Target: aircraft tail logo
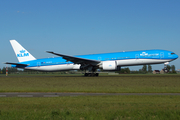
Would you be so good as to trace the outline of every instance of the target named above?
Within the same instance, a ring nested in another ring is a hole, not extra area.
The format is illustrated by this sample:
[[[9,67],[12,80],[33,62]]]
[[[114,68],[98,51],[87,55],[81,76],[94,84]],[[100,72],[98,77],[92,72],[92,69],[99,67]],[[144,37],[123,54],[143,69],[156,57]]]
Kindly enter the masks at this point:
[[[25,53],[27,52],[25,50],[21,50],[19,54],[17,54],[17,57],[24,57],[29,56],[29,53]]]
[[[25,49],[15,40],[10,40],[10,42],[16,55],[16,57],[17,57],[19,62],[23,62],[27,61],[36,60],[36,58],[34,57]]]

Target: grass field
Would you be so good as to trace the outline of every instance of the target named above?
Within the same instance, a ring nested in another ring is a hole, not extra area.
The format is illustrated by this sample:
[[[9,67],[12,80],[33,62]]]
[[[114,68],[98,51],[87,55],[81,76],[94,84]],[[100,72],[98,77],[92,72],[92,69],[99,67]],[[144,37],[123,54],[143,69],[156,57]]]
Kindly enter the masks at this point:
[[[68,76],[60,75],[44,75],[40,74],[42,75],[10,75],[7,77],[0,76],[0,92],[77,92],[108,93],[179,93],[180,91],[180,75],[126,75],[110,76],[88,77],[83,77],[79,75]]]
[[[137,120],[176,120],[180,119],[180,96],[168,96],[164,95],[146,96],[136,96],[132,95],[130,96],[83,96],[44,98],[30,98],[10,97],[6,98],[0,97],[0,120],[39,120],[43,119],[48,120],[130,120],[128,119]],[[113,93],[180,93],[180,75],[124,75],[112,76],[102,75],[98,77],[83,77],[80,75],[44,75],[40,74],[38,75],[9,75],[8,77],[0,76],[0,92],[70,92]]]
[[[126,120],[130,119],[139,120],[150,120],[154,119],[159,120],[176,120],[180,119],[180,96],[78,96],[74,97],[68,97],[46,98],[0,98],[0,120],[38,120],[42,119],[49,120],[104,120]]]

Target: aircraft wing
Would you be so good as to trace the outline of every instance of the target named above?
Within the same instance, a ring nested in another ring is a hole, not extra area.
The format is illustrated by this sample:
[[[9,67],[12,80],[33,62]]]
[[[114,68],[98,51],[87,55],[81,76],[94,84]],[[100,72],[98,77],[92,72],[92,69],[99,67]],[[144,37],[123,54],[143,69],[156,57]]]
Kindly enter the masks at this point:
[[[3,64],[10,64],[15,65],[24,66],[25,67],[29,65],[27,64],[15,63],[14,63],[7,62]]]
[[[99,62],[100,64],[100,61],[88,59],[82,58],[71,56],[60,54],[49,51],[46,52],[59,56],[60,56],[64,59],[68,61],[70,61],[76,64],[84,64],[97,65]]]

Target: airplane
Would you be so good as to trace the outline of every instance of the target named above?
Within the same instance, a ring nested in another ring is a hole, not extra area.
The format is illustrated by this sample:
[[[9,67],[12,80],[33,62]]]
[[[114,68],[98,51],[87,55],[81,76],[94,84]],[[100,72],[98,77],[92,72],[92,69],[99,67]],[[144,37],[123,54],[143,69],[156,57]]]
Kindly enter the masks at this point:
[[[4,64],[11,64],[12,67],[20,68],[29,70],[44,71],[52,72],[57,71],[78,70],[84,70],[85,72],[84,76],[98,76],[97,69],[101,69],[104,71],[117,71],[121,70],[121,67],[128,66],[143,65],[154,64],[158,64],[167,63],[174,60],[178,58],[178,55],[177,55],[173,52],[165,50],[157,50],[159,49],[153,50],[147,50],[120,52],[109,53],[95,54],[82,55],[72,56],[56,53],[51,51],[47,51],[47,53],[50,53],[58,56],[59,57],[51,58],[37,59],[33,56],[23,47],[15,40],[10,40],[10,42],[12,46],[16,56],[19,62],[17,63],[7,62]]]

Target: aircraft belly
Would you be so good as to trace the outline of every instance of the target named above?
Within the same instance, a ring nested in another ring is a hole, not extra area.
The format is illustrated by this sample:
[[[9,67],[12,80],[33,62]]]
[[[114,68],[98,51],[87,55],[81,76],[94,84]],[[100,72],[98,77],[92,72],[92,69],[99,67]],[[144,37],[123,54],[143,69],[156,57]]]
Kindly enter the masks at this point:
[[[33,70],[44,71],[59,71],[72,70],[75,68],[76,69],[78,69],[78,66],[73,64],[66,64],[64,65],[57,65],[45,66],[31,67],[26,67],[25,69]]]
[[[155,59],[130,59],[126,60],[118,60],[117,63],[118,66],[125,66],[136,65],[151,64],[155,64],[162,63],[170,61],[170,60]]]

